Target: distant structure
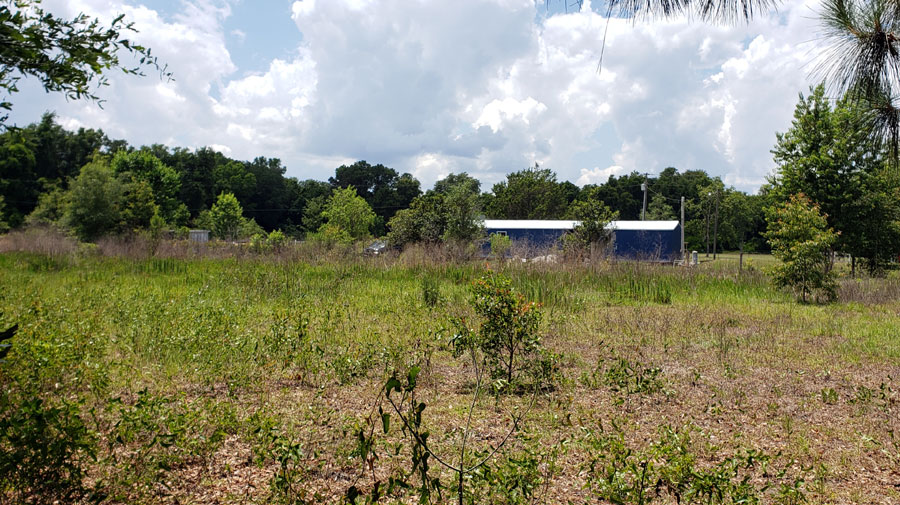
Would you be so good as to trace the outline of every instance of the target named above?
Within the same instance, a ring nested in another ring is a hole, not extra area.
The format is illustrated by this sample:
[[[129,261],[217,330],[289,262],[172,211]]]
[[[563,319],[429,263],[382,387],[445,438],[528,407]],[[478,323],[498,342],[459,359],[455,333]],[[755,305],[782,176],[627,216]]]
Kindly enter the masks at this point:
[[[610,222],[606,228],[611,231],[610,251],[615,258],[624,259],[656,261],[675,261],[681,259],[681,224],[678,220],[664,221],[627,221],[619,220]],[[508,235],[514,244],[525,245],[544,250],[557,247],[566,233],[574,229],[581,222],[572,220],[484,220],[484,226],[488,235],[495,234]]]
[[[193,242],[204,243],[209,241],[210,230],[195,229],[197,230],[189,230],[189,239]]]

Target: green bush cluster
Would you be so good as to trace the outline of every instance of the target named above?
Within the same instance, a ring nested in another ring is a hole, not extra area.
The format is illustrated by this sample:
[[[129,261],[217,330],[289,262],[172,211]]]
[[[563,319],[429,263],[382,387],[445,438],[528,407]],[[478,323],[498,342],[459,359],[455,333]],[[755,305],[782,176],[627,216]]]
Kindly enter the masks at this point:
[[[780,469],[771,468],[780,458],[751,449],[723,458],[713,465],[701,465],[692,446],[690,428],[676,430],[669,426],[660,426],[659,437],[642,450],[629,446],[620,427],[614,424],[609,432],[603,430],[587,431],[583,442],[589,450],[590,457],[583,466],[586,478],[586,487],[592,495],[607,502],[624,505],[649,505],[659,503],[701,503],[711,505],[729,505],[769,503],[781,505],[799,505],[806,502],[805,487],[802,471],[792,471],[793,462],[789,461]]]

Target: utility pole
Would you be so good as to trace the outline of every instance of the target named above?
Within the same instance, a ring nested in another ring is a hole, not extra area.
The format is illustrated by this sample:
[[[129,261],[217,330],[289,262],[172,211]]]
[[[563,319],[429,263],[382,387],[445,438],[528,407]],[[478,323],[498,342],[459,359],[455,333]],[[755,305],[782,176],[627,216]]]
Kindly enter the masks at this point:
[[[717,251],[717,232],[719,213],[719,204],[720,194],[717,188],[716,193],[716,198],[715,217],[713,237],[713,259],[716,259]]]
[[[648,175],[650,174],[645,173],[645,180],[643,184],[642,182],[641,188],[643,192],[643,203],[641,216],[641,220],[644,222],[647,208],[648,190]]]
[[[681,198],[681,254],[683,265],[686,261],[685,250],[685,198],[683,195]]]
[[[705,202],[705,207],[706,211],[704,212],[705,216],[706,234],[705,232],[706,252],[706,256],[708,259],[710,250],[709,243],[709,239],[710,235],[709,231],[710,225],[710,218],[711,208],[710,202],[711,196],[711,192],[709,192],[708,197]]]

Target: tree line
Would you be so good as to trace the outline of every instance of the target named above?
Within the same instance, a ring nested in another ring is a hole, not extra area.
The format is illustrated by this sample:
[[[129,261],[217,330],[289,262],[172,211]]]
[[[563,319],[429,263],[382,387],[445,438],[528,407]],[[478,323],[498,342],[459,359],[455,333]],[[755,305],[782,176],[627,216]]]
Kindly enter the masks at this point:
[[[257,157],[249,161],[235,160],[210,148],[189,149],[156,144],[137,148],[94,129],[65,130],[49,112],[38,123],[0,133],[0,225],[6,228],[49,223],[70,229],[83,240],[150,229],[210,228],[221,238],[239,238],[277,230],[293,238],[317,236],[340,242],[384,235],[393,244],[471,240],[480,234],[480,219],[580,219],[589,214],[628,220],[679,220],[683,196],[687,248],[712,253],[728,250],[767,251],[767,210],[799,193],[818,206],[837,238],[832,251],[850,254],[873,272],[896,258],[900,247],[900,177],[887,152],[869,140],[861,119],[865,112],[851,98],[831,104],[820,85],[799,98],[790,130],[777,134],[773,154],[778,168],[755,195],[739,191],[701,170],[680,171],[671,166],[652,176],[633,172],[581,187],[559,179],[553,170],[536,165],[511,173],[484,192],[479,181],[466,173],[450,174],[425,191],[415,176],[365,161],[339,166],[327,181],[286,177],[286,168],[278,158]],[[226,225],[213,219],[236,213]],[[647,185],[646,212],[642,186]]]

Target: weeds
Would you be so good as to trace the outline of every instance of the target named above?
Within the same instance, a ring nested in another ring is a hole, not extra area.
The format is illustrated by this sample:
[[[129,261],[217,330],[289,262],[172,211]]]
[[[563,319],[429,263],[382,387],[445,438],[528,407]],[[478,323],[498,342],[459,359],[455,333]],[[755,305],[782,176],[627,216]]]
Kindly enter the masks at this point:
[[[473,284],[484,273],[481,262],[446,262],[434,257],[388,256],[375,259],[333,255],[292,244],[259,256],[242,246],[207,247],[163,241],[152,258],[136,243],[121,245],[125,259],[109,258],[115,243],[90,251],[53,252],[51,262],[34,253],[0,253],[0,309],[8,316],[0,330],[19,324],[0,368],[0,394],[6,395],[0,458],[41,451],[23,440],[51,440],[64,463],[6,466],[0,484],[0,502],[100,500],[135,503],[188,502],[238,489],[246,502],[321,503],[341,501],[355,485],[356,501],[415,502],[426,492],[431,503],[458,502],[461,474],[464,503],[602,503],[601,494],[644,503],[717,503],[769,503],[879,501],[891,498],[890,470],[898,466],[897,385],[896,300],[888,296],[896,279],[871,280],[854,304],[797,305],[768,286],[763,276],[708,268],[686,269],[627,264],[504,264],[509,291],[485,294],[483,314],[501,314],[502,325],[491,326],[475,306]],[[578,419],[607,419],[625,414],[634,430],[593,430],[597,449],[579,430]],[[491,328],[535,328],[513,349],[513,381],[509,384],[504,333]],[[401,389],[390,392],[409,428],[381,389],[378,406],[361,398],[387,384],[394,370]],[[689,418],[707,432],[692,427],[647,433],[645,427],[671,424]],[[824,368],[848,380],[825,388],[813,371]],[[594,353],[601,338],[614,343],[596,363],[578,358]],[[793,458],[812,468],[828,467],[807,484]],[[469,329],[469,347],[452,336],[464,334],[447,317],[456,314]],[[415,394],[405,391],[413,367],[417,367]],[[564,453],[547,439],[573,439]],[[818,427],[824,402],[828,402],[828,426]],[[748,467],[748,447],[765,448]],[[579,376],[585,388],[570,387]],[[661,392],[673,401],[655,401]]]
[[[631,361],[613,354],[608,357],[601,357],[593,371],[582,376],[582,384],[592,388],[596,388],[602,385],[607,387],[611,392],[627,394],[641,394],[652,395],[664,390],[665,383],[663,377],[662,368],[646,365],[638,361]]]
[[[426,307],[433,308],[439,304],[441,300],[438,281],[434,277],[426,276],[422,278],[420,286],[423,302]]]
[[[745,450],[709,466],[700,465],[694,453],[691,438],[692,428],[674,429],[668,426],[659,427],[659,437],[643,449],[632,448],[625,441],[624,431],[614,423],[610,433],[600,430],[586,430],[584,441],[592,455],[583,468],[586,474],[586,486],[597,498],[624,505],[646,505],[673,500],[678,503],[735,504],[768,502],[795,505],[806,501],[802,472],[791,472],[793,462],[789,461],[772,475],[769,467],[779,458],[754,450]]]

